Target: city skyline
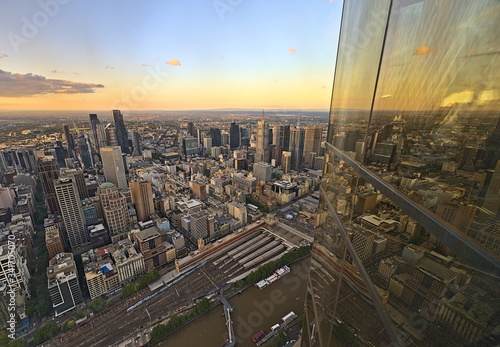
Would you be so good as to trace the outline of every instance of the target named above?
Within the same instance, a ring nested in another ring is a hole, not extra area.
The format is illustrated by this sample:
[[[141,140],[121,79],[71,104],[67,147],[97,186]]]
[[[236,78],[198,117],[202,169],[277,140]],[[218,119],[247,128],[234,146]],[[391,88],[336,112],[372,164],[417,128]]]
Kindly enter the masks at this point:
[[[8,4],[0,25],[0,63],[0,102],[4,110],[86,110],[90,109],[155,110],[190,110],[227,108],[328,109],[332,77],[331,63],[336,54],[336,41],[340,24],[341,2],[326,0],[315,4],[296,1],[283,3],[254,3],[242,2],[236,5],[212,2],[193,8],[183,3],[119,6],[115,3],[89,4],[52,0],[38,3]]]

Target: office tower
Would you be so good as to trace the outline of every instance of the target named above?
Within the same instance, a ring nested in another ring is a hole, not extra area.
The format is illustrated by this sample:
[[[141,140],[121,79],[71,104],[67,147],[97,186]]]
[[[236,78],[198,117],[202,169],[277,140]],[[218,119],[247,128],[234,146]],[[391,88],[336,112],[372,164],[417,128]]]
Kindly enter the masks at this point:
[[[198,142],[196,138],[192,137],[186,137],[188,138],[183,138],[182,141],[183,146],[182,147],[184,156],[191,156],[196,155],[199,153]]]
[[[59,169],[53,157],[46,157],[38,159],[38,174],[41,182],[45,197],[49,214],[59,215],[60,211],[54,187],[54,180],[59,179]]]
[[[187,129],[188,136],[194,137],[196,136],[195,129],[193,122],[188,122]]]
[[[100,123],[100,121],[98,118],[97,114],[89,114],[91,129],[92,136],[91,137],[95,153],[99,153],[101,144],[99,132],[102,131],[102,127],[99,127]]]
[[[303,162],[311,168],[313,164],[311,153],[314,153],[319,156],[321,143],[322,133],[322,127],[306,127],[305,130],[304,145]]]
[[[121,149],[122,153],[128,154],[129,152],[128,139],[128,133],[126,129],[122,114],[121,114],[120,110],[114,110],[112,111],[113,119],[113,123],[115,128],[116,134],[116,138],[118,145]]]
[[[210,136],[212,139],[212,146],[214,147],[218,147],[222,146],[221,135],[221,130],[217,128],[210,128]]]
[[[3,151],[0,151],[0,173],[6,173],[8,168],[7,161],[6,163],[5,157]]]
[[[476,184],[460,177],[488,176],[479,166],[465,165],[455,176],[441,170],[442,164],[452,161],[458,164],[462,157],[483,159],[463,152],[469,147],[486,148],[490,134],[494,132],[500,115],[498,86],[492,87],[490,71],[499,71],[498,50],[492,50],[491,42],[498,41],[498,25],[500,14],[497,1],[391,1],[345,0],[343,9],[323,173],[312,252],[302,342],[306,346],[360,345],[425,346],[494,345],[499,308],[499,254],[493,242],[500,227],[497,215],[498,187],[493,187],[492,204],[485,207]],[[306,151],[314,152],[306,129]],[[346,135],[342,148],[338,148],[343,141],[333,139]]]
[[[66,231],[73,251],[89,242],[89,237],[86,229],[84,216],[76,183],[72,178],[59,178],[54,184],[54,186],[58,202],[61,210],[61,214]]]
[[[61,235],[60,226],[50,226],[45,228],[45,238],[47,250],[50,258],[54,257],[58,254],[64,252],[64,248],[63,241]]]
[[[132,156],[140,156],[142,155],[141,144],[141,138],[140,134],[136,131],[135,130],[132,134],[133,138],[132,136],[133,149]]]
[[[83,303],[83,297],[80,288],[78,278],[78,273],[72,253],[60,253],[49,261],[49,265],[47,271],[48,287],[56,318]]]
[[[114,125],[110,123],[105,127],[106,145],[109,146],[113,147],[114,146],[119,146],[119,144],[117,138],[116,129]]]
[[[153,197],[152,186],[151,182],[147,180],[138,180],[136,181],[131,181],[129,185],[130,185],[130,193],[133,204],[134,203],[137,213],[137,220],[144,222],[150,220],[150,216],[155,213]]]
[[[292,162],[291,166],[294,170],[298,170],[302,167],[303,163],[304,146],[305,134],[305,129],[296,127],[291,129],[290,134],[290,151],[292,154]]]
[[[31,295],[28,284],[31,276],[28,269],[26,260],[22,256],[20,251],[15,247],[13,252],[12,249],[7,243],[0,245],[0,280],[2,291],[6,296],[10,289],[16,292],[16,299],[23,303],[26,298],[30,299]]]
[[[259,179],[263,182],[267,182],[271,181],[272,173],[272,167],[270,164],[262,162],[258,162],[253,165],[253,176]]]
[[[291,167],[292,161],[292,153],[287,151],[283,151],[282,153],[281,166],[282,171],[286,174],[286,173],[290,172],[292,165]]]
[[[222,146],[230,145],[230,134],[225,131],[223,131],[221,135],[221,140]]]
[[[80,160],[81,165],[85,170],[89,170],[93,167],[93,163],[92,154],[91,148],[87,138],[85,138],[78,141],[77,146],[78,159]]]
[[[112,147],[106,147],[101,149],[101,158],[103,165],[104,176],[105,176],[107,182],[111,182],[119,189],[127,189],[127,182],[124,164],[121,150],[119,146],[114,146]]]
[[[233,121],[230,126],[230,148],[233,149],[240,147],[240,134],[239,125],[235,124],[235,122]]]
[[[75,147],[73,137],[71,133],[70,132],[68,124],[63,126],[65,138],[67,146],[68,154],[69,156],[74,158],[75,156],[74,149]]]
[[[100,154],[100,149],[107,146],[106,130],[106,126],[102,123],[100,123],[96,125],[97,140],[98,142],[99,152]]]
[[[287,151],[289,150],[290,140],[290,125],[279,125],[274,127],[273,132],[273,144],[283,149],[281,150]]]
[[[135,244],[144,257],[145,271],[148,272],[165,264],[166,262],[166,256],[165,247],[162,240],[162,235],[159,230],[158,226],[153,226],[134,233],[133,235]]]
[[[268,163],[270,161],[269,138],[269,134],[270,130],[268,125],[264,118],[264,113],[263,118],[258,122],[257,126],[256,143],[256,147],[255,162],[264,162]]]
[[[64,171],[61,175],[61,177],[65,177],[72,178],[75,183],[77,187],[80,199],[84,199],[89,197],[88,193],[84,174],[82,170],[74,169],[69,169]]]
[[[211,153],[212,145],[212,138],[210,137],[205,137],[203,140],[203,148],[205,149],[205,153]]]
[[[62,142],[60,141],[56,141],[56,145],[54,148],[54,152],[58,166],[61,167],[65,167],[65,160],[67,157],[67,150],[62,146]],[[1,161],[1,157],[0,159]],[[1,163],[0,165],[1,167]],[[1,168],[0,170],[1,172]]]
[[[128,210],[126,197],[123,196],[117,189],[113,183],[107,182],[100,185],[96,194],[99,198],[100,206],[110,234],[113,242],[114,243],[122,239],[126,238],[126,233],[129,229],[130,223],[130,216]]]
[[[208,224],[209,212],[206,210],[201,210],[190,215],[191,230],[189,231],[195,240],[203,239],[207,239],[209,236],[209,229]]]

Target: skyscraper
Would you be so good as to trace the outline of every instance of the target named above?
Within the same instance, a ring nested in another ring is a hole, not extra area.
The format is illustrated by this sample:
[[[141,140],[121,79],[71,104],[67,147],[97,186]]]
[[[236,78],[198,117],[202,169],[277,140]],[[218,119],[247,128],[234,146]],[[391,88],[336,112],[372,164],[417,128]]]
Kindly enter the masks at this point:
[[[230,126],[230,148],[233,149],[240,147],[240,134],[239,125],[238,125],[233,121]]]
[[[195,132],[194,123],[192,122],[188,122],[187,129],[188,135],[192,137],[195,137],[196,136]]]
[[[212,139],[212,146],[214,147],[218,147],[222,146],[221,135],[221,130],[217,128],[210,128],[210,136]]]
[[[113,183],[117,188],[122,189],[128,189],[127,182],[121,149],[117,145],[112,147],[106,147],[101,149],[101,159],[102,159],[104,175],[107,181]]]
[[[296,127],[291,129],[290,134],[290,151],[292,154],[292,159],[291,168],[295,170],[299,170],[303,164],[304,144],[305,136],[305,132],[304,128],[300,128]]]
[[[100,123],[97,114],[89,114],[91,128],[92,136],[92,141],[94,148],[95,152],[99,153],[100,144],[99,140],[98,131],[98,126]]]
[[[85,220],[82,208],[81,201],[76,184],[73,178],[61,178],[55,181],[54,186],[57,198],[61,211],[63,221],[72,250],[74,251],[89,242],[89,236],[85,224]]]
[[[346,0],[344,4],[335,72],[324,166],[316,224],[302,338],[303,344],[310,346],[352,345],[358,340],[360,345],[435,346],[489,345],[497,324],[494,317],[500,311],[499,286],[499,253],[492,249],[493,230],[500,230],[499,220],[479,195],[480,189],[471,182],[463,183],[460,177],[487,176],[480,168],[468,165],[467,172],[458,168],[453,176],[440,168],[445,164],[458,165],[468,146],[487,147],[488,135],[495,127],[500,115],[498,84],[492,88],[490,71],[499,71],[498,50],[491,50],[490,42],[497,41],[500,12],[496,1],[393,1]],[[316,137],[316,130],[306,130],[305,161],[309,152],[316,152],[311,140]],[[444,149],[456,141],[462,144],[454,150]]]
[[[120,111],[121,110],[114,110],[112,111],[113,119],[113,123],[115,127],[116,134],[116,138],[118,143],[118,146],[120,146],[122,153],[128,154],[129,150],[128,141],[128,133],[124,123],[123,116]]]
[[[59,178],[59,169],[55,160],[53,157],[43,157],[38,160],[38,172],[44,193],[47,205],[48,211],[50,214],[59,215],[60,211],[54,187],[54,181]]]
[[[290,142],[290,125],[279,125],[274,127],[273,132],[273,144],[280,147],[283,151],[288,151],[290,147],[289,148]]]
[[[310,127],[306,127],[305,131],[304,146],[303,163],[311,167],[312,167],[313,163],[311,153],[315,153],[317,157],[319,156],[322,134],[322,127]]]
[[[68,124],[63,126],[65,138],[67,146],[68,154],[69,156],[74,158],[75,156],[74,149],[75,147],[73,137],[71,133],[70,132]]]
[[[269,163],[270,159],[269,142],[269,126],[264,118],[264,112],[263,114],[263,118],[258,122],[257,126],[256,143],[256,147],[255,162],[264,162]]]
[[[125,232],[129,230],[130,218],[128,210],[126,197],[123,196],[117,189],[113,183],[105,182],[99,186],[97,191],[103,215],[113,242],[114,243],[125,238],[127,234]]]
[[[142,155],[141,144],[141,138],[140,134],[136,131],[135,131],[131,134],[133,135],[132,139],[133,145],[133,151],[132,155],[135,156],[140,156]]]
[[[119,146],[119,144],[117,138],[116,129],[114,125],[110,123],[105,128],[106,145],[109,146]]]
[[[136,208],[138,221],[142,221],[142,222],[150,220],[150,216],[155,213],[154,205],[152,187],[151,182],[147,180],[139,180],[137,181],[131,181],[129,185],[130,185],[130,192],[132,201]]]

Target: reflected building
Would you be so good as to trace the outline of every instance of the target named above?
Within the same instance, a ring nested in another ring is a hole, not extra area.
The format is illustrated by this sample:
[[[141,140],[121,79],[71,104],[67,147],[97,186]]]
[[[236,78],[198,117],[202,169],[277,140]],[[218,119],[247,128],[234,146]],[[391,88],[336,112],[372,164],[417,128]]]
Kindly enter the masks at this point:
[[[500,283],[499,163],[498,150],[500,109],[498,31],[500,7],[496,0],[475,1],[385,0],[379,1],[345,0],[343,10],[320,198],[317,216],[302,337],[302,346],[372,345],[381,346],[490,346],[499,343]],[[306,130],[304,162],[308,163],[306,152],[315,152],[309,144]]]

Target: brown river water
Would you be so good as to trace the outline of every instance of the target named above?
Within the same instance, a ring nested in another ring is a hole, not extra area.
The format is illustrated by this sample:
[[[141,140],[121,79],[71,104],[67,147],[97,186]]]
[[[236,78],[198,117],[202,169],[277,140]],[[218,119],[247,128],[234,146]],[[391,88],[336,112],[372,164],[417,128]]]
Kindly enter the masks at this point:
[[[229,299],[230,304],[235,308],[231,315],[234,326],[237,347],[256,346],[251,337],[258,331],[263,330],[268,334],[272,325],[281,322],[281,318],[291,311],[302,316],[306,292],[310,258],[306,258],[291,265],[291,272],[262,290],[254,286],[250,287]],[[168,337],[161,346],[166,347],[189,346],[220,346],[228,337],[222,305],[220,305]]]

